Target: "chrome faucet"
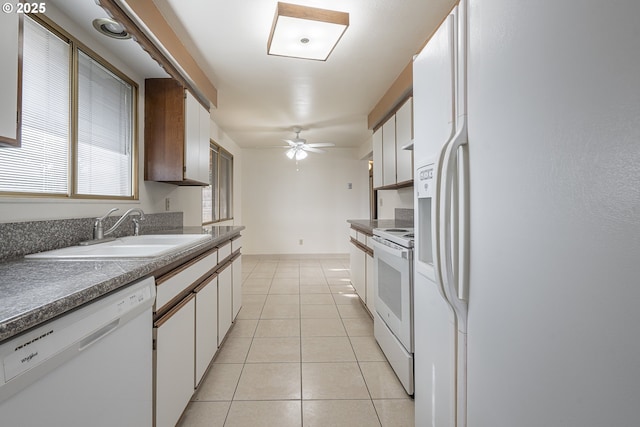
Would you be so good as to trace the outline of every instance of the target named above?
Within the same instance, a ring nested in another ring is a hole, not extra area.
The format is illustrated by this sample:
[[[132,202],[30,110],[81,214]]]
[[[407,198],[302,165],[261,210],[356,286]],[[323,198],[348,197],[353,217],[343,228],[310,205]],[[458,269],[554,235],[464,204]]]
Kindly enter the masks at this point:
[[[131,218],[134,225],[134,234],[135,236],[139,235],[140,227],[139,221],[144,220],[145,216],[144,212],[138,208],[131,208],[124,213],[111,228],[103,233],[103,237],[110,234],[116,230],[128,216],[132,214],[137,213],[139,217],[137,218]]]
[[[112,208],[104,215],[102,217],[96,218],[94,223],[93,230],[93,239],[96,240],[103,240],[104,236],[103,221],[112,213],[119,210],[118,208]]]
[[[119,210],[118,208],[111,208],[104,216],[95,219],[93,230],[93,236],[94,240],[104,241],[106,236],[114,232],[128,216],[134,213],[138,214],[140,218],[131,218],[134,225],[134,235],[139,235],[140,229],[139,221],[144,220],[145,216],[144,212],[138,208],[132,208],[126,211],[108,231],[104,231],[103,221],[112,213]]]

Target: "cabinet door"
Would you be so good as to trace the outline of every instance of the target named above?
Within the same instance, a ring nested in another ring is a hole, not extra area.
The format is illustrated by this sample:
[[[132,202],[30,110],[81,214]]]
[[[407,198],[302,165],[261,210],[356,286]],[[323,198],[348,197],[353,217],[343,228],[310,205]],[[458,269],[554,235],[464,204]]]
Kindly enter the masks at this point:
[[[209,185],[210,183],[209,169],[210,165],[210,114],[208,110],[198,103],[199,111],[199,147],[200,153],[198,161],[198,173],[199,179],[197,180]]]
[[[396,115],[396,174],[398,183],[410,181],[413,179],[413,150],[403,150],[402,147],[411,143],[413,138],[413,126],[412,103],[412,98],[409,98],[397,112]]]
[[[184,149],[185,151],[184,180],[201,181],[200,168],[199,164],[201,153],[200,118],[200,104],[189,91],[185,91],[185,144]]]
[[[373,187],[378,188],[383,186],[383,157],[382,134],[382,126],[373,133],[372,143],[373,153]]]
[[[227,263],[218,274],[218,345],[220,345],[225,337],[232,323],[232,274],[231,263]]]
[[[367,253],[365,259],[365,267],[366,275],[365,273],[366,289],[366,305],[369,311],[373,314],[375,310],[375,301],[374,278],[374,258]]]
[[[192,293],[174,308],[156,322],[155,379],[155,427],[175,426],[188,403],[194,391],[195,347],[194,321],[195,311],[195,294]]]
[[[214,275],[206,280],[203,284],[196,288],[195,313],[195,380],[194,387],[199,384],[205,372],[216,352],[218,347],[217,329],[218,307],[217,298],[218,294],[217,285],[217,276]]]
[[[18,86],[19,50],[19,23],[21,18],[20,14],[14,13],[0,13],[0,57],[3,59],[0,62],[0,92],[2,95],[2,102],[0,102],[0,144],[5,145],[20,145],[17,139],[19,102]]]
[[[358,247],[355,244],[351,243],[350,248],[350,262],[351,282],[356,292],[362,300],[364,302],[366,302],[366,293],[365,270],[365,253]]]
[[[382,125],[383,164],[383,183],[385,186],[389,185],[393,185],[397,182],[396,179],[396,122],[395,115]]]
[[[232,314],[234,322],[241,308],[242,304],[242,255],[238,254],[238,256],[234,259],[231,267],[232,269],[232,303],[233,309]]]

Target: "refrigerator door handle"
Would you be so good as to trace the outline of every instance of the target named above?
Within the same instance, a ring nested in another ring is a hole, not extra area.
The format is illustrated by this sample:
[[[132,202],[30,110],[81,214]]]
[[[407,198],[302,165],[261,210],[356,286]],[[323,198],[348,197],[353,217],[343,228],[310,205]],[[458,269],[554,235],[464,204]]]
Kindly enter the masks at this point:
[[[462,282],[467,278],[466,272],[468,261],[465,253],[467,245],[460,246],[460,241],[466,242],[468,226],[467,203],[460,203],[459,184],[466,189],[466,161],[462,161],[459,170],[458,159],[459,150],[464,160],[466,152],[459,149],[467,144],[466,121],[463,120],[458,131],[450,143],[445,146],[442,166],[439,210],[440,208],[439,253],[441,258],[440,271],[444,291],[448,300],[456,314],[458,325],[458,329],[462,332],[466,332],[467,307],[466,294],[466,284]],[[456,181],[460,173],[462,178],[461,182]]]

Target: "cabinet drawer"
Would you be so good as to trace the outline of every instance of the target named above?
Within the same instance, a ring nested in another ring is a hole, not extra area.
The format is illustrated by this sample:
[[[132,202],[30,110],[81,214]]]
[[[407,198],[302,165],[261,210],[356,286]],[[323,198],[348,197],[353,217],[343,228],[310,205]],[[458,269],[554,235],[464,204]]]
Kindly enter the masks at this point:
[[[232,246],[231,241],[226,241],[228,242],[224,242],[221,246],[218,246],[218,261],[221,262],[223,261],[231,255],[232,251]]]
[[[358,235],[357,240],[364,245],[367,245],[367,235],[361,232],[358,232]]]
[[[231,243],[231,252],[235,252],[242,247],[242,236],[238,236],[232,240]]]
[[[349,231],[349,233],[350,237],[357,240],[357,237],[358,233],[354,228],[350,228]]]
[[[218,253],[214,250],[182,266],[170,273],[159,278],[156,282],[157,287],[156,312],[162,311],[161,309],[168,303],[204,275],[216,266],[218,261]]]

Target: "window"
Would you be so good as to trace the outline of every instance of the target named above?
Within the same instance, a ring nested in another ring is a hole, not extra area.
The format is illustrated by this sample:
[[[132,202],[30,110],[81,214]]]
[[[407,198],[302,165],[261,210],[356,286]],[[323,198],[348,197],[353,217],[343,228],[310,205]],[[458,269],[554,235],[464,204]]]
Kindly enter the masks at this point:
[[[210,185],[202,188],[203,224],[233,219],[233,156],[211,141],[210,148]]]
[[[25,16],[23,34],[22,105],[22,131],[21,147],[0,149],[0,192],[13,195],[30,194],[28,195],[133,199],[137,197],[135,149],[135,116],[137,85],[69,36],[38,18]]]

